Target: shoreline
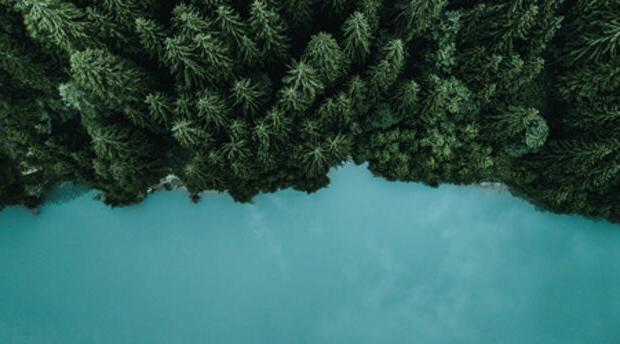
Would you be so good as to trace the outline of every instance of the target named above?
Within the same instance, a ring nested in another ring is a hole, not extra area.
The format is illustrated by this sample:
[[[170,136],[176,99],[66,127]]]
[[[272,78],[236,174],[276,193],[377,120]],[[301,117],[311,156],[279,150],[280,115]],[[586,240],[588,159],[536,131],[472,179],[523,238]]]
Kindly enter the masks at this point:
[[[189,192],[179,176],[173,174],[169,174],[164,177],[156,184],[148,188],[146,194],[146,198],[149,195],[159,191],[171,191],[180,190],[189,193]],[[509,188],[506,184],[499,182],[482,182],[478,183],[467,185],[495,191],[498,192],[510,192]],[[201,197],[207,194],[225,194],[225,192],[209,190],[199,192],[196,196]],[[33,214],[35,215],[39,214],[42,209],[43,204],[30,208]]]

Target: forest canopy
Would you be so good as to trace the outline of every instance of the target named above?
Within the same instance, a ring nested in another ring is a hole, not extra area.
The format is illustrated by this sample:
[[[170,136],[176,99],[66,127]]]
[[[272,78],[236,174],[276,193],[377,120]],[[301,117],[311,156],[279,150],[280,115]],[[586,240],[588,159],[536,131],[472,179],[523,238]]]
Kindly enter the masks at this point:
[[[506,183],[513,192],[546,209],[620,221],[620,2],[613,0],[198,0],[176,1],[147,0],[0,0],[0,206],[19,204],[35,207],[43,201],[47,192],[60,181],[69,181],[101,190],[106,204],[121,205],[139,202],[164,176],[177,175],[194,198],[206,189],[227,192],[237,201],[249,201],[258,193],[290,188],[311,192],[328,185],[328,170],[350,160],[389,180],[466,184],[492,181]]]

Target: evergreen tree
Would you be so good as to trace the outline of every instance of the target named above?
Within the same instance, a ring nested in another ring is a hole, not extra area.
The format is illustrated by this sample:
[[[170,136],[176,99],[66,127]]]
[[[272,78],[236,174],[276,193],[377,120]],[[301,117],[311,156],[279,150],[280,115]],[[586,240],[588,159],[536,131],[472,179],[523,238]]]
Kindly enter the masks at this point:
[[[304,56],[307,62],[317,70],[323,84],[330,85],[336,81],[348,71],[348,62],[344,54],[340,48],[337,42],[330,34],[324,33],[320,33],[312,37],[305,50]]]
[[[367,19],[363,13],[356,11],[347,20],[343,25],[342,30],[344,37],[344,51],[349,59],[357,63],[363,63],[370,53],[371,51],[371,45],[373,38],[373,33]]]
[[[510,107],[500,114],[493,117],[489,123],[490,127],[489,132],[493,134],[495,142],[505,142],[505,149],[507,153],[513,156],[518,157],[534,151],[543,146],[547,138],[549,129],[545,121],[539,114],[538,110],[532,108]]]
[[[369,84],[369,94],[373,99],[379,97],[388,90],[391,85],[396,81],[403,69],[405,60],[405,54],[403,42],[399,38],[388,42],[382,49],[382,58],[374,65],[369,68],[367,74],[367,80]]]
[[[316,98],[324,89],[324,85],[320,80],[320,78],[314,67],[303,61],[294,61],[289,67],[287,74],[282,80],[284,85],[280,93],[280,101],[282,105],[286,110],[300,113],[308,109],[314,102]]]
[[[140,42],[148,54],[153,58],[155,58],[159,61],[164,61],[164,42],[166,38],[166,33],[164,28],[154,20],[145,18],[137,18],[135,21],[135,29],[139,37]]]
[[[244,78],[235,82],[231,88],[232,100],[233,105],[237,106],[245,116],[252,116],[257,115],[267,95],[267,93],[264,86],[255,82],[248,78]]]
[[[89,49],[71,55],[70,63],[71,67],[71,74],[76,84],[83,90],[96,98],[109,109],[116,109],[122,111],[137,125],[145,125],[144,110],[144,100],[148,93],[151,82],[146,72],[129,61],[99,49]]]
[[[184,119],[179,120],[175,121],[171,129],[173,137],[183,146],[189,148],[198,146],[205,143],[207,139],[205,136],[205,132],[199,128],[190,120]]]
[[[229,111],[230,109],[224,98],[215,92],[211,91],[205,91],[198,99],[196,104],[199,116],[204,120],[207,125],[219,128],[227,126],[229,119]]]
[[[44,44],[52,43],[58,48],[70,53],[88,47],[98,46],[98,43],[93,38],[89,29],[93,28],[89,22],[84,12],[71,3],[60,0],[23,0],[24,22],[28,31],[32,38]]]
[[[155,92],[147,95],[145,99],[145,103],[148,108],[148,112],[149,120],[153,122],[157,125],[166,128],[170,128],[170,123],[173,117],[173,107],[172,100],[168,97],[159,92]]]
[[[410,40],[417,34],[430,26],[434,18],[440,14],[442,10],[447,4],[447,0],[430,0],[426,1],[412,0],[398,0],[393,8],[394,14],[394,23],[396,33],[405,40]]]
[[[262,56],[267,60],[280,60],[287,56],[289,47],[289,40],[286,34],[287,27],[281,17],[263,0],[255,0],[252,4],[250,10],[250,18],[249,23],[258,45],[259,50]]]

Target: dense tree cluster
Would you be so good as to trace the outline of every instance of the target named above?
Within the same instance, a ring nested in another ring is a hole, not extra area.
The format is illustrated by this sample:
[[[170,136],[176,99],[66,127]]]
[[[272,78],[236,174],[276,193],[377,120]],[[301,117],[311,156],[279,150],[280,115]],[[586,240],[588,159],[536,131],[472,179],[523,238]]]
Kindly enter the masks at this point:
[[[257,193],[292,187],[309,193],[329,184],[328,170],[348,160],[367,164],[373,173],[391,180],[421,181],[429,184],[501,181],[536,204],[559,212],[583,214],[620,221],[620,4],[611,0],[235,0],[0,0],[0,205],[21,204],[36,206],[57,181],[72,181],[102,190],[107,203],[118,205],[140,201],[164,175],[178,175],[194,197],[204,190],[226,191],[238,201],[250,201]]]

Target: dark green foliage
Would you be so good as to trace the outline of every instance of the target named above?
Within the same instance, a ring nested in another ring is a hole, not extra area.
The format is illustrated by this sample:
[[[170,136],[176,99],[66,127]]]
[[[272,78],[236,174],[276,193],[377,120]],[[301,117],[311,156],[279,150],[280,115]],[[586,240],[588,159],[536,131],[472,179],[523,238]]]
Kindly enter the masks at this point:
[[[231,103],[245,116],[254,116],[258,114],[268,94],[267,86],[263,85],[248,78],[244,78],[234,82],[230,90],[231,96]]]
[[[163,62],[164,50],[164,41],[166,37],[165,29],[158,23],[155,20],[143,18],[137,18],[135,21],[135,29],[140,41],[140,42],[146,51],[151,57]]]
[[[507,153],[515,157],[519,157],[535,151],[540,148],[545,144],[548,134],[549,129],[545,121],[539,114],[538,110],[532,108],[510,107],[498,115],[489,118],[488,127],[489,135],[498,143],[504,143],[504,148]]]
[[[231,109],[228,105],[223,97],[213,91],[206,91],[199,96],[196,104],[198,116],[205,124],[214,128],[219,129],[227,125],[229,118]]]
[[[395,83],[403,69],[405,61],[405,52],[403,42],[399,39],[394,39],[387,42],[381,49],[381,58],[374,64],[369,67],[366,73],[366,78],[369,86],[368,93],[372,100],[376,101],[380,97],[389,90],[390,87]]]
[[[204,189],[227,192],[238,201],[248,201],[258,193],[290,187],[311,192],[328,184],[328,170],[349,160],[366,164],[374,173],[392,180],[414,180],[431,184],[500,181],[537,204],[560,212],[585,214],[620,221],[620,57],[620,6],[613,0],[501,0],[497,1],[429,0],[281,0],[190,0],[184,1],[128,0],[77,1],[59,0],[0,1],[0,206],[11,204],[39,205],[50,186],[67,179],[103,190],[107,203],[122,204],[139,201],[167,174],[179,176],[195,200]]]
[[[91,30],[97,29],[88,19],[86,13],[71,3],[57,0],[25,0],[20,6],[24,14],[24,23],[28,32],[32,38],[46,45],[64,50],[69,53],[89,46],[94,44]]]
[[[348,62],[344,54],[340,48],[337,41],[329,34],[325,33],[320,33],[313,36],[306,47],[304,55],[305,59],[317,70],[323,83],[330,86],[348,72]]]
[[[141,105],[149,89],[149,80],[145,72],[128,62],[103,50],[96,50],[88,49],[70,56],[70,67],[71,75],[77,86],[95,96],[104,104],[111,109],[117,109],[123,111],[132,111],[126,108],[131,108]]]
[[[286,34],[287,29],[286,25],[280,16],[266,1],[260,0],[255,0],[250,7],[250,14],[249,23],[253,34],[257,42],[260,53],[265,62],[284,59],[287,54],[289,46],[289,39]]]
[[[435,18],[447,4],[448,0],[428,0],[424,1],[416,0],[398,0],[393,7],[393,22],[396,34],[406,40],[412,39],[417,34],[429,27]]]
[[[324,85],[321,81],[316,69],[308,63],[303,61],[299,62],[294,60],[289,67],[286,76],[281,80],[284,86],[281,90],[280,97],[280,103],[283,108],[288,111],[300,113],[308,109],[314,102],[316,98],[324,89]]]
[[[554,50],[559,59],[553,67],[551,83],[555,86],[550,92],[559,115],[553,119],[549,142],[533,155],[529,156],[517,165],[521,172],[515,184],[518,191],[544,205],[565,213],[578,213],[620,221],[620,205],[617,193],[620,183],[620,146],[618,140],[618,105],[620,101],[620,61],[617,55],[619,24],[617,17],[620,9],[616,1],[583,1],[577,1],[567,10],[564,26]]]
[[[348,57],[348,58],[357,63],[363,63],[371,51],[371,46],[373,37],[373,33],[367,18],[363,13],[356,11],[343,23],[342,32],[344,37],[343,42],[344,50]]]
[[[570,48],[568,57],[573,63],[581,60],[590,61],[604,61],[609,58],[613,58],[617,56],[617,52],[620,44],[620,22],[618,21],[617,14],[620,10],[620,4],[616,1],[603,0],[601,1],[578,1],[572,14],[580,13],[577,17],[567,25],[567,34],[578,33],[573,40],[567,42]]]

